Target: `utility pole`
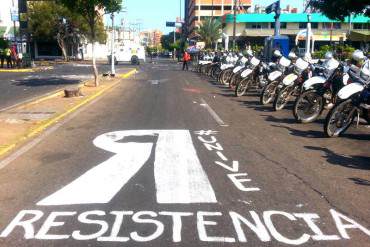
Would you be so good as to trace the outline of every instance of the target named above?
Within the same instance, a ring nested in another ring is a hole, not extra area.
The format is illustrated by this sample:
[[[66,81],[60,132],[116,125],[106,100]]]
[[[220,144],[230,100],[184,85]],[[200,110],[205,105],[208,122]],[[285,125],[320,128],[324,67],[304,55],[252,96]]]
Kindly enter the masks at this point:
[[[310,54],[311,48],[311,10],[310,3],[308,0],[306,4],[306,8],[305,10],[307,13],[307,23],[306,32],[307,30],[306,37],[305,56],[309,58],[311,58],[311,52]]]
[[[281,11],[280,4],[280,0],[277,2],[278,6],[276,7],[275,20],[275,24],[274,35],[275,37],[280,35],[280,17]]]
[[[212,11],[212,20],[213,22],[214,12],[214,0],[212,0],[212,7],[211,5]]]
[[[333,38],[333,22],[331,22],[330,25],[330,46],[332,46]]]
[[[305,53],[306,57],[311,58],[311,52],[310,54],[311,46],[311,12],[310,10],[307,14],[307,25],[306,32],[307,30],[306,39],[306,48],[305,46],[306,51]]]
[[[237,0],[234,0],[233,4],[233,8],[234,12],[233,15],[233,49],[235,52],[236,42],[236,12],[237,6],[236,8]]]
[[[114,46],[115,38],[114,21],[114,13],[111,13],[112,26],[112,30],[111,45],[111,76],[115,77],[115,65],[114,50],[115,44]]]
[[[175,60],[176,54],[175,56],[176,50],[175,46],[176,40],[176,24],[174,27],[174,32],[173,30],[174,36],[173,35],[174,43],[173,56],[173,60]]]
[[[12,0],[12,5],[11,16],[12,20],[13,18],[13,28],[14,41],[17,45],[16,29],[16,22],[14,18],[14,12],[16,11],[15,4],[14,0]]]

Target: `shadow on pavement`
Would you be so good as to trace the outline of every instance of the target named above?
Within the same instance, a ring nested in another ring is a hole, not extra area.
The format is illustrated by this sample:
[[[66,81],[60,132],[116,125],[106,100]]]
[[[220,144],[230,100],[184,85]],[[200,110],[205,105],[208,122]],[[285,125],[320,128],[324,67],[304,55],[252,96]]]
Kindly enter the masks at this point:
[[[369,186],[370,186],[370,181],[365,179],[359,178],[348,178],[351,180],[356,184],[360,185]]]
[[[270,125],[273,127],[285,128],[286,129],[291,132],[289,133],[294,136],[310,138],[323,138],[325,137],[323,132],[322,131],[306,130],[300,130],[292,128],[287,126],[275,125]]]
[[[296,122],[294,118],[278,118],[274,116],[270,115],[260,115],[267,118],[264,119],[269,122],[280,123],[293,124],[297,123]]]
[[[38,79],[28,79],[18,80],[13,83],[11,85],[18,86],[35,87],[53,85],[71,85],[79,83],[82,80],[74,79],[66,79],[58,78],[54,77],[56,78]]]
[[[339,165],[350,168],[357,169],[366,170],[370,170],[370,157],[360,156],[355,155],[347,156],[337,154],[327,148],[310,146],[306,146],[304,147],[310,150],[325,152],[324,156],[327,160],[328,163],[335,165]]]

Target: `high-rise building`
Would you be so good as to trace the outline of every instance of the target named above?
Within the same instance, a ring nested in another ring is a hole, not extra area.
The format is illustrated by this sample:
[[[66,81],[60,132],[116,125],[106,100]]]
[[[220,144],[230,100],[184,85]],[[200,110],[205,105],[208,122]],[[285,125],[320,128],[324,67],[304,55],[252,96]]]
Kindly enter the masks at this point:
[[[163,33],[159,30],[150,30],[148,31],[144,31],[140,32],[140,38],[142,45],[146,46],[155,47],[160,45],[161,43],[161,38],[163,35]]]
[[[225,15],[233,12],[234,8],[236,9],[237,13],[245,13],[252,4],[252,0],[185,0],[185,30],[189,38],[195,37],[195,30],[205,18],[210,17],[214,17],[218,18]]]

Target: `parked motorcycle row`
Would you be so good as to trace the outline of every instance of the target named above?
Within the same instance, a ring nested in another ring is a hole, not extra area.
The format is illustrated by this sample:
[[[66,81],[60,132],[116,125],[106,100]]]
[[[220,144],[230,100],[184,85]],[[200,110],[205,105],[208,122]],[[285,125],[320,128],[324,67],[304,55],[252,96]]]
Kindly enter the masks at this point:
[[[298,57],[293,51],[285,58],[278,49],[273,52],[273,62],[264,62],[262,58],[258,57],[249,50],[244,54],[228,53],[211,53],[203,55],[196,66],[195,71],[206,75],[221,84],[227,86],[234,91],[235,97],[241,97],[254,88],[260,94],[260,105],[271,105],[276,112],[285,108],[288,102],[294,100],[293,115],[297,122],[302,123],[314,122],[323,114],[324,110],[329,110],[325,120],[324,132],[327,137],[337,137],[344,133],[354,122],[358,125],[361,118],[370,123],[370,61],[360,50],[356,50],[352,55],[351,61],[342,62],[335,59],[332,52],[326,52],[324,60],[315,60],[305,57]]]

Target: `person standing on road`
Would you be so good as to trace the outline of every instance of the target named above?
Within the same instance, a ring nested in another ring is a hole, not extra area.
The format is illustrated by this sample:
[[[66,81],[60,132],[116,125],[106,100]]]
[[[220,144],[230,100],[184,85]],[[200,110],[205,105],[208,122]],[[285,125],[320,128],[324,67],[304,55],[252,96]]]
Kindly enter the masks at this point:
[[[5,57],[5,53],[4,55],[5,49],[1,48],[0,49],[0,56],[1,64],[1,68],[3,68]]]
[[[11,56],[11,51],[9,47],[7,47],[6,49],[5,47],[4,53],[6,60],[7,64],[7,68],[12,68],[13,66],[12,67]]]
[[[11,60],[14,67],[18,66],[19,67],[18,59],[18,55],[16,50],[16,46],[14,44],[11,48]]]
[[[184,49],[183,60],[183,66],[182,70],[185,70],[185,66],[187,71],[188,69],[188,63],[191,59],[190,54],[185,50]]]

